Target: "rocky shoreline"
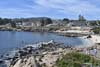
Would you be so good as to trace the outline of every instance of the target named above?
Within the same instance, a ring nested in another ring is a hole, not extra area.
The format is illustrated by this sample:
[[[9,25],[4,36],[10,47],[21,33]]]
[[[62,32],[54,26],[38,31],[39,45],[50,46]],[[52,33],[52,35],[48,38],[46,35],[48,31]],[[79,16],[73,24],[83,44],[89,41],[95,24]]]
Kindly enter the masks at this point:
[[[62,55],[62,51],[63,52],[65,48],[69,48],[65,46],[61,43],[54,42],[52,39],[51,41],[47,42],[43,42],[32,45],[28,45],[22,48],[18,49],[13,57],[9,57],[8,55],[8,58],[2,60],[7,61],[4,63],[6,63],[8,67],[26,67],[24,66],[29,67],[34,67],[33,61],[35,64],[36,65],[40,65],[41,66],[45,63],[43,63],[44,61],[43,60],[48,57],[45,56],[49,56],[48,55],[52,57],[53,57],[57,58],[55,60],[56,61],[59,55],[59,57],[61,56],[59,54],[61,53]],[[54,62],[54,61],[53,59],[51,62],[50,60],[51,63],[53,61]],[[33,58],[34,60],[35,61],[32,60]],[[54,64],[49,64],[52,65]],[[41,62],[42,60],[43,62]],[[34,46],[35,45],[37,46]]]
[[[88,49],[92,51],[93,48],[96,47],[97,47],[98,51],[100,48],[99,49],[100,45],[95,45],[88,47],[84,48],[80,48],[69,46],[65,46],[64,44],[55,42],[52,40],[48,42],[41,42],[36,44],[28,45],[24,47],[20,48],[17,50],[16,51],[14,56],[12,57],[11,57],[8,55],[4,60],[3,58],[2,62],[7,64],[7,67],[50,67],[54,66],[57,60],[57,59],[62,58],[62,56],[68,53],[75,52],[79,52],[84,53],[84,49]]]

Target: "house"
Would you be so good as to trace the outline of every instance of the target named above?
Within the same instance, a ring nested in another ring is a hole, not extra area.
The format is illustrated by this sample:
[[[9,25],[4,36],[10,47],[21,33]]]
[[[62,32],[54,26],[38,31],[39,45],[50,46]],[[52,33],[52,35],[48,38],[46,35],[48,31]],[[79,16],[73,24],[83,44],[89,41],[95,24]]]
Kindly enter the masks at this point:
[[[68,24],[68,25],[73,26],[87,26],[87,22],[85,21],[74,20],[70,20]]]
[[[17,27],[21,27],[22,26],[22,22],[17,22],[16,25]]]
[[[16,25],[18,27],[36,27],[41,26],[41,23],[39,22],[17,22]]]

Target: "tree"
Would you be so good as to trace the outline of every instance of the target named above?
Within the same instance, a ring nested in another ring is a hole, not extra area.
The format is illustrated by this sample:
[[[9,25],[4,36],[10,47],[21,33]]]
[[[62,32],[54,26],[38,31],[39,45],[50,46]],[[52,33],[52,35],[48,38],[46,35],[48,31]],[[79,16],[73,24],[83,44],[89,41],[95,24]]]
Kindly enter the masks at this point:
[[[44,20],[42,19],[39,21],[41,22],[41,26],[44,26]]]
[[[2,25],[2,21],[3,22],[1,17],[0,20],[0,25]]]
[[[69,21],[69,19],[68,18],[64,18],[63,21]]]
[[[69,23],[69,19],[68,18],[64,18],[63,21],[67,23]]]
[[[11,23],[11,27],[16,28],[16,24],[17,23],[13,22]]]
[[[4,25],[12,22],[12,20],[11,19],[3,18],[5,19],[1,18],[0,19],[0,25]]]
[[[79,21],[85,21],[87,20],[83,17],[85,16],[79,15]]]
[[[41,26],[45,26],[45,25],[53,23],[51,22],[53,21],[49,18],[42,18],[40,22],[41,22]]]
[[[52,22],[53,21],[49,18],[46,19],[46,24],[51,24]]]
[[[4,24],[11,23],[13,21],[10,19],[4,18],[3,20]]]

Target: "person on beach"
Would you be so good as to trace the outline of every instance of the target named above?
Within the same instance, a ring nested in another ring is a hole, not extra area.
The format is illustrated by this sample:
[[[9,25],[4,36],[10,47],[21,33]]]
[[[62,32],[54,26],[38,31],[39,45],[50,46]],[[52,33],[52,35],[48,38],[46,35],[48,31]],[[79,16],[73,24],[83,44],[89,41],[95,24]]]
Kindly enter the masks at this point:
[[[97,54],[97,49],[95,47],[93,50],[93,54],[96,58]]]

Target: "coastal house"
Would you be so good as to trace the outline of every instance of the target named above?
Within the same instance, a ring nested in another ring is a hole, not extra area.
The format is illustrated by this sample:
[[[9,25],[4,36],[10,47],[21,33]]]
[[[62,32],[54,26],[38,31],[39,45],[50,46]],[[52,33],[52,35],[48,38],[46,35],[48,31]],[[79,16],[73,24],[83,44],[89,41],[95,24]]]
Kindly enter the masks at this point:
[[[25,27],[37,27],[41,26],[41,23],[39,22],[23,22],[22,26],[23,25]]]
[[[85,21],[74,20],[70,20],[68,24],[68,25],[73,26],[87,26],[87,22]]]
[[[38,18],[28,18],[24,19],[26,18],[22,19],[13,20],[16,24],[16,26],[25,27],[35,27],[44,26],[52,23],[52,20],[49,18],[42,17]]]
[[[33,25],[33,23],[31,22],[22,22],[22,26],[25,27],[32,27]]]
[[[59,24],[55,23],[50,24],[46,25],[46,27],[58,26],[57,25]]]
[[[16,25],[18,27],[36,27],[41,26],[41,23],[39,22],[34,22],[30,21],[32,22],[17,22]]]
[[[16,25],[17,27],[21,27],[22,26],[22,22],[17,22]]]

